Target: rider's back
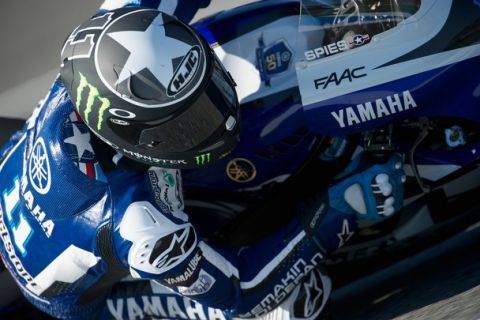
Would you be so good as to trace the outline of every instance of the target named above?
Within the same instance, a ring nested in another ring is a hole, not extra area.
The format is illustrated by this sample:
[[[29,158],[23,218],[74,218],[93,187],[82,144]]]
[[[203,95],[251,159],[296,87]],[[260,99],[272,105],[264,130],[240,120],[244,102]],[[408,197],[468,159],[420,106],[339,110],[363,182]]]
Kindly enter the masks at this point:
[[[3,150],[7,151],[0,168],[0,181],[11,183],[2,185],[2,207],[0,218],[1,235],[4,245],[0,250],[4,260],[25,294],[34,304],[46,306],[56,315],[73,315],[78,311],[71,307],[71,303],[77,300],[86,306],[101,296],[102,287],[116,275],[117,279],[124,274],[120,264],[113,253],[112,231],[114,203],[106,178],[96,159],[91,143],[89,130],[76,113],[63,85],[56,83],[42,105],[38,107],[21,132],[17,133]],[[130,176],[132,183],[117,186],[126,192],[136,187],[134,173]],[[49,300],[47,305],[42,299]]]

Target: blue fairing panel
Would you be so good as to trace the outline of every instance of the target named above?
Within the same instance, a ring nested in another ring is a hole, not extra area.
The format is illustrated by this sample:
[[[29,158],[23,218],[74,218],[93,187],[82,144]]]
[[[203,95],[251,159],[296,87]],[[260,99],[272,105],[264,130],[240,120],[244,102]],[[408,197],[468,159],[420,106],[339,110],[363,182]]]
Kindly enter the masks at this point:
[[[319,134],[340,135],[362,131],[410,118],[417,118],[422,116],[433,117],[438,116],[467,119],[473,121],[480,121],[480,114],[477,107],[480,102],[478,95],[475,95],[478,85],[473,79],[477,76],[469,71],[480,68],[480,57],[475,57],[467,60],[380,85],[339,97],[304,106],[310,128]],[[439,89],[448,84],[444,91]]]

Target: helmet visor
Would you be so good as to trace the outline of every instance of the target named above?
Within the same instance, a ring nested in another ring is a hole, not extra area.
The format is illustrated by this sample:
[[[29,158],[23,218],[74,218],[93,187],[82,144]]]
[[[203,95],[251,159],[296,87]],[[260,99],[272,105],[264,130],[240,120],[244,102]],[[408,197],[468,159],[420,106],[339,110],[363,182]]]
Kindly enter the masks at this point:
[[[210,79],[204,90],[196,97],[187,102],[188,106],[179,114],[172,117],[167,121],[143,130],[140,135],[137,147],[150,149],[155,148],[159,148],[161,153],[175,153],[205,149],[209,146],[220,143],[223,135],[236,131],[231,127],[232,119],[237,119],[238,115],[238,104],[236,94],[231,81],[226,73],[214,58],[212,61],[212,74]]]

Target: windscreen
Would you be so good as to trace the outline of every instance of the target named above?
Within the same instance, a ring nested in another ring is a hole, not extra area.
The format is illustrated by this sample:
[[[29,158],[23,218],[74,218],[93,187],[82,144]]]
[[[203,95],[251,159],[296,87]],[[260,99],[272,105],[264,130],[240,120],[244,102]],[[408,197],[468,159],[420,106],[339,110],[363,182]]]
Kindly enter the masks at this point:
[[[302,0],[301,5],[301,12],[299,24],[299,32],[304,34],[309,41],[308,48],[304,53],[304,60],[310,61],[330,56],[368,44],[375,35],[390,29],[394,27],[408,16],[408,10],[401,8],[398,0]],[[419,1],[405,1],[402,7],[412,7],[413,14],[419,6]]]

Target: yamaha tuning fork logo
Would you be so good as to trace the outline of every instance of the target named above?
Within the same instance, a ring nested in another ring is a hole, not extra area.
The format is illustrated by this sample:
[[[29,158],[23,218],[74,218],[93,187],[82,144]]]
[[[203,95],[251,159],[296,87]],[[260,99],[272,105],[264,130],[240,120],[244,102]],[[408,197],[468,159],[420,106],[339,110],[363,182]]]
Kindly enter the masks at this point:
[[[43,138],[39,137],[36,141],[33,147],[33,150],[30,156],[28,168],[29,178],[31,184],[36,191],[41,194],[46,194],[49,192],[51,185],[51,172],[49,160],[47,150]]]
[[[206,67],[206,56],[200,40],[195,33],[185,27],[178,21],[157,11],[145,9],[126,13],[115,19],[105,28],[99,38],[95,53],[95,63],[98,74],[101,80],[111,92],[133,104],[141,107],[152,108],[169,106],[187,98],[198,88],[204,78]]]

